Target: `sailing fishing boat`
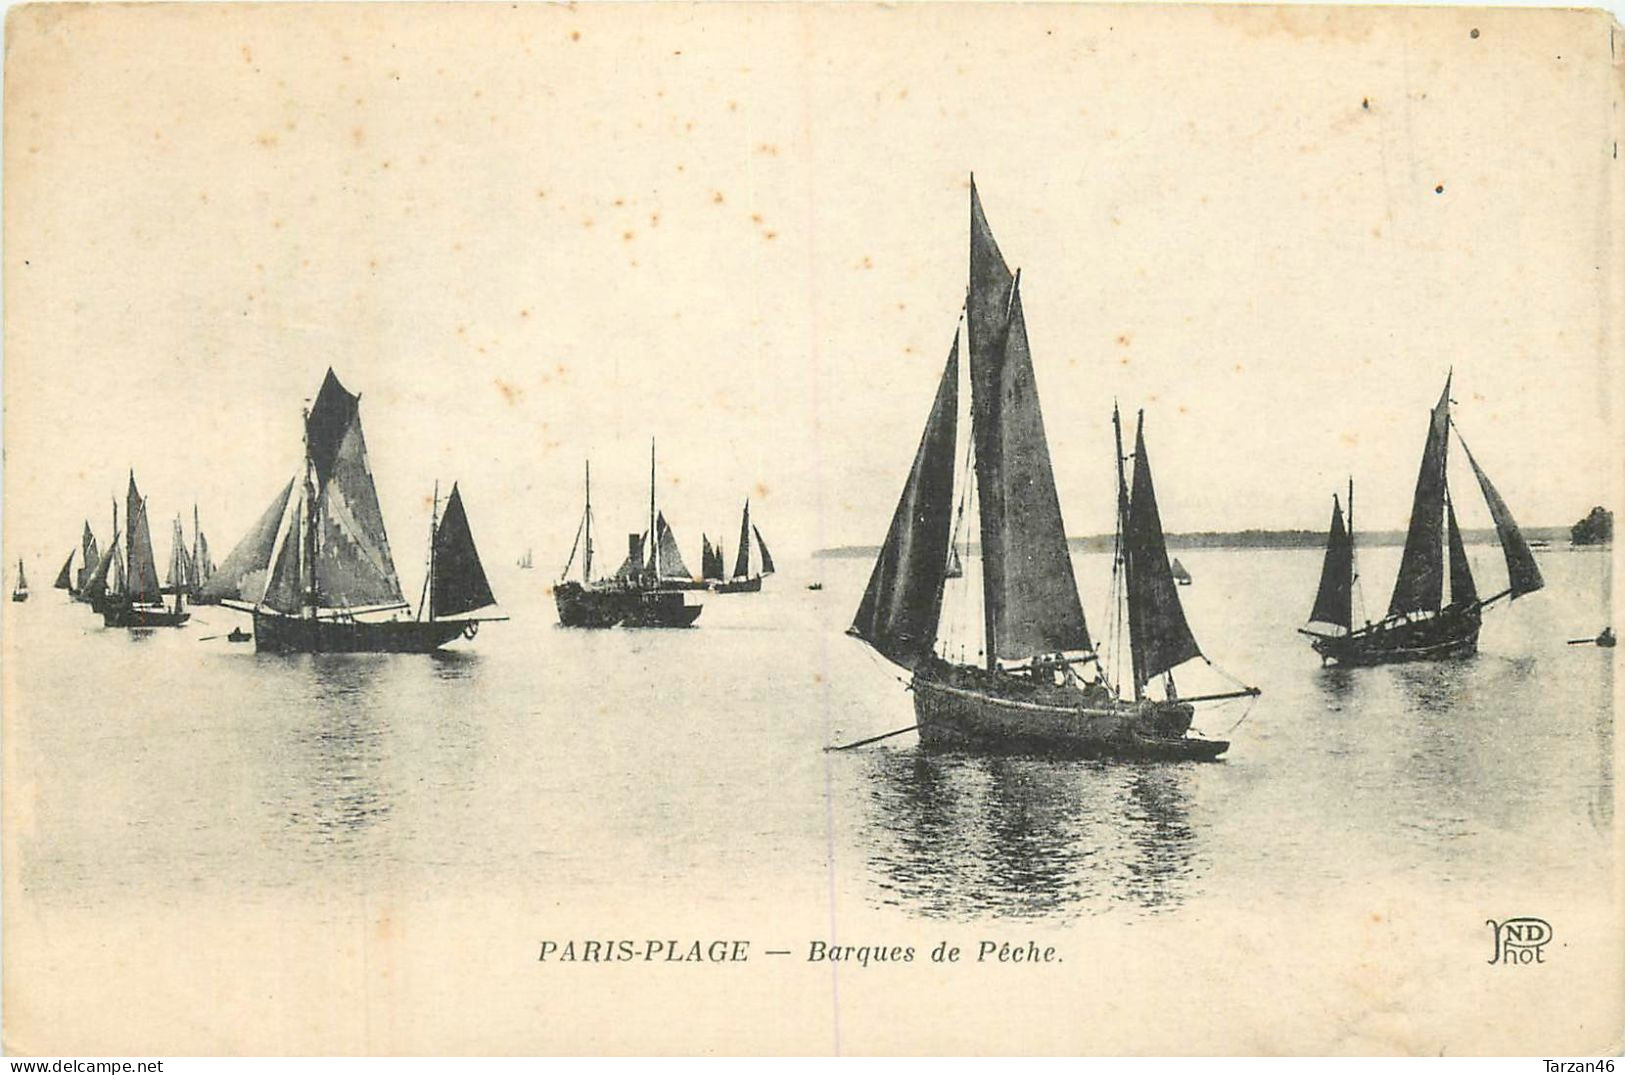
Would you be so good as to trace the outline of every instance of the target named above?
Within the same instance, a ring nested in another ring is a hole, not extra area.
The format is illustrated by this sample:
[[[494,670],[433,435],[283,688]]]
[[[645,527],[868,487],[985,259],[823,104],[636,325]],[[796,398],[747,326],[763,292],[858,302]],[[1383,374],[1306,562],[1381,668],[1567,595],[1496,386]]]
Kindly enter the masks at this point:
[[[531,549],[527,548],[523,555],[517,560],[517,568],[524,570],[531,570],[533,567],[532,553]]]
[[[76,591],[73,587],[72,572],[72,567],[75,551],[71,551],[53,583],[53,588],[67,590],[70,596],[75,596]]]
[[[130,628],[179,627],[190,619],[190,614],[184,610],[182,591],[175,589],[173,607],[166,607],[152,544],[145,500],[138,491],[132,471],[129,478],[126,499],[127,530],[124,543],[124,579],[107,596],[101,609],[105,626]],[[169,568],[173,575],[177,565],[173,557]]]
[[[1463,656],[1476,652],[1483,610],[1504,598],[1514,600],[1545,586],[1534,556],[1506,504],[1472,454],[1450,414],[1450,376],[1431,413],[1400,567],[1386,617],[1354,628],[1353,586],[1356,579],[1352,479],[1349,484],[1347,523],[1335,495],[1323,569],[1308,628],[1299,628],[1325,663],[1355,666]],[[1466,454],[1497,531],[1508,572],[1508,587],[1487,598],[1479,596],[1457,521],[1448,481],[1449,432],[1453,429]]]
[[[1180,562],[1177,557],[1172,560],[1170,571],[1175,583],[1179,585],[1191,585],[1192,579],[1188,571]]]
[[[71,597],[75,600],[88,602],[89,598],[85,594],[89,580],[94,573],[101,560],[101,554],[88,520],[84,523],[80,547],[81,559],[80,567],[71,585],[67,587]]]
[[[1119,422],[1118,471],[1117,613],[1126,605],[1132,666],[1132,697],[1124,697],[1091,639],[1082,611],[1064,530],[1035,382],[1017,275],[1010,274],[989,228],[973,181],[971,191],[970,284],[967,305],[971,418],[969,484],[975,483],[979,513],[984,666],[951,661],[937,650],[951,540],[958,417],[960,336],[957,331],[909,475],[850,632],[909,673],[921,745],[1088,756],[1206,760],[1219,756],[1229,743],[1188,737],[1196,701],[1258,695],[1255,688],[1181,700],[1172,680],[1173,668],[1202,655],[1187,624],[1172,580],[1141,427],[1137,436],[1132,494],[1123,473]],[[1162,698],[1150,697],[1145,688],[1160,680]]]
[[[188,558],[188,600],[196,604],[202,596],[207,582],[216,570],[211,558],[207,539],[200,527],[198,507],[194,502],[194,531],[192,548]]]
[[[649,530],[642,534],[628,533],[628,556],[609,579],[595,579],[592,574],[592,515],[589,466],[586,473],[585,507],[571,554],[553,590],[562,627],[604,628],[618,625],[628,627],[677,628],[692,626],[704,607],[687,596],[690,591],[705,588],[703,581],[694,580],[683,562],[674,535],[656,506],[656,447],[651,440],[650,469]],[[567,579],[578,550],[583,552],[581,581]]]
[[[763,578],[774,573],[774,567],[771,555],[759,530],[751,523],[748,497],[743,509],[736,559],[732,575],[728,580],[717,583],[713,588],[719,594],[752,593],[761,591]]]
[[[481,622],[507,617],[473,614],[496,604],[474,544],[460,492],[454,483],[443,514],[437,485],[432,502],[428,572],[416,616],[409,616],[387,540],[359,416],[359,396],[347,392],[330,368],[314,402],[305,415],[304,459],[299,471],[227,560],[205,589],[222,593],[221,604],[252,614],[257,651],[316,653],[357,652],[431,652],[461,635],[473,639]],[[224,596],[225,588],[241,589],[256,576],[265,580],[253,600]]]
[[[172,554],[166,574],[163,590],[165,594],[185,593],[191,595],[194,570],[190,556],[186,550],[184,532],[181,517],[177,514],[172,523]]]
[[[28,601],[29,591],[25,573],[23,560],[19,558],[17,580],[11,593],[11,601],[18,603]]]
[[[721,542],[714,546],[706,535],[702,534],[702,564],[701,579],[710,587],[714,589],[717,584],[725,581],[725,561]]]

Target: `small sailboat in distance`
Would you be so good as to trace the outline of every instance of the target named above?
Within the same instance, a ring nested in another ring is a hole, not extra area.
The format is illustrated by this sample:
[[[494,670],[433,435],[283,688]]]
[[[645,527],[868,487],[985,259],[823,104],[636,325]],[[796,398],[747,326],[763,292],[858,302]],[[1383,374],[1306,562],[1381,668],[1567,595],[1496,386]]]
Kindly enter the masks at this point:
[[[1322,575],[1307,628],[1299,628],[1325,663],[1357,666],[1464,656],[1476,652],[1483,610],[1503,598],[1511,600],[1542,589],[1544,582],[1535,558],[1505,503],[1471,453],[1450,415],[1450,376],[1431,414],[1400,567],[1386,617],[1354,627],[1352,587],[1356,576],[1353,522],[1353,482],[1349,483],[1347,524],[1335,496]],[[1493,520],[1507,566],[1508,587],[1487,598],[1480,598],[1458,525],[1448,481],[1449,430],[1455,429]]]
[[[148,520],[146,499],[139,493],[132,470],[129,479],[126,497],[126,530],[124,542],[124,579],[104,599],[102,613],[104,626],[129,628],[180,627],[190,619],[190,614],[183,609],[183,588],[175,588],[173,607],[165,607],[164,587],[159,577]],[[178,543],[172,551],[171,575],[181,569],[177,559],[185,554],[183,549]]]
[[[530,570],[533,568],[532,551],[528,547],[517,562],[517,567],[522,570]]]
[[[759,529],[752,524],[750,516],[750,505],[748,497],[743,508],[735,565],[731,577],[714,585],[713,589],[720,594],[749,593],[759,592],[762,588],[763,579],[775,571],[773,560]]]
[[[1181,585],[1190,585],[1192,582],[1192,578],[1188,571],[1181,563],[1178,558],[1173,558],[1170,569],[1172,577],[1176,584]]]
[[[300,472],[278,496],[245,541],[219,568],[225,585],[240,590],[248,579],[264,579],[253,599],[222,596],[221,604],[252,614],[256,651],[308,653],[366,652],[427,653],[461,636],[473,639],[481,622],[507,619],[484,611],[496,604],[474,543],[463,502],[455,482],[442,510],[436,484],[432,503],[428,571],[416,615],[410,615],[392,558],[359,418],[359,395],[348,393],[330,368],[313,403],[305,415],[305,450]]]
[[[11,593],[11,601],[18,603],[28,601],[29,591],[25,573],[23,560],[19,558],[18,565],[17,579]]]
[[[1009,271],[990,232],[973,180],[971,190],[970,288],[966,308],[971,398],[970,471],[963,477],[976,488],[980,528],[983,665],[951,660],[938,647],[954,512],[959,400],[960,334],[956,333],[908,478],[849,633],[911,673],[911,692],[922,747],[1138,759],[1211,760],[1228,749],[1228,742],[1189,737],[1195,702],[1258,695],[1256,688],[1181,699],[1173,682],[1173,669],[1202,654],[1189,629],[1171,576],[1142,428],[1137,432],[1132,492],[1123,473],[1120,425],[1114,407],[1119,495],[1115,616],[1120,622],[1126,605],[1128,641],[1132,683],[1118,684],[1090,635],[1080,602],[1057,495],[1019,292],[1020,276]],[[1161,698],[1147,694],[1151,684],[1161,684]]]

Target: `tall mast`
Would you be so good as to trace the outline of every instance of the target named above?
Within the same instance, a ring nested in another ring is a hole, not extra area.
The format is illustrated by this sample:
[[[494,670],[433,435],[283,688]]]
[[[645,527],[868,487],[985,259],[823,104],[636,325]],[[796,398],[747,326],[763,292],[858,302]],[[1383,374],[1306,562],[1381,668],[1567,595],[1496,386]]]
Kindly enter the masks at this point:
[[[654,579],[659,580],[659,543],[656,531],[655,482],[655,441],[651,437],[650,493],[649,520],[648,538],[651,548],[650,568]]]
[[[592,520],[590,496],[590,459],[585,464],[585,499],[584,534],[583,585],[591,585],[592,538],[591,529]]]
[[[1113,422],[1118,483],[1118,511],[1119,563],[1123,585],[1123,600],[1129,600],[1128,591],[1132,574],[1129,568],[1130,550],[1128,540],[1129,497],[1124,464],[1125,459],[1121,432],[1120,413],[1114,401]],[[1128,643],[1130,651],[1131,669],[1135,700],[1143,699],[1143,685],[1139,670],[1140,658],[1130,639]],[[1119,626],[1119,640],[1123,636]]]
[[[194,500],[194,537],[192,555],[192,583],[196,584],[201,581],[200,530],[198,508]]]
[[[433,592],[432,588],[435,571],[435,550],[438,525],[438,480],[436,479],[433,489],[428,565],[428,570],[417,616],[421,621],[427,609],[430,620],[433,620],[432,604]]]
[[[319,592],[316,563],[317,553],[316,488],[312,476],[313,464],[309,457],[307,440],[305,487],[306,509],[304,513],[304,532],[301,537],[309,572],[308,596],[311,618],[317,618],[319,606]]]

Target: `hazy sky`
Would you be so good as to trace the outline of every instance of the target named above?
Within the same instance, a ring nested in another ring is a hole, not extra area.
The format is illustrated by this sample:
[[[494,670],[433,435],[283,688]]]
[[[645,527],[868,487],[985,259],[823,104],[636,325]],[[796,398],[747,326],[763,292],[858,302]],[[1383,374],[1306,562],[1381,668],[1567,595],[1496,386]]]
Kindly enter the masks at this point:
[[[1459,426],[1523,523],[1567,524],[1617,491],[1619,430],[1609,408],[1619,286],[1608,226],[1616,176],[1607,18],[1563,12],[1006,7],[190,7],[14,9],[5,77],[6,518],[8,544],[42,563],[65,555],[87,514],[105,536],[108,502],[133,466],[159,521],[197,501],[221,557],[299,465],[301,408],[332,364],[360,407],[402,579],[420,578],[432,481],[460,479],[481,551],[504,562],[533,545],[539,568],[562,566],[578,521],[582,460],[591,456],[601,547],[617,550],[645,512],[648,438],[661,441],[661,501],[695,567],[701,529],[734,541],[744,495],[778,554],[882,539],[949,346],[966,282],[968,174],[973,170],[1006,260],[1018,267],[1065,520],[1073,534],[1112,528],[1111,399],[1144,409],[1164,521],[1170,530],[1325,526],[1331,492],[1356,476],[1362,528],[1403,527],[1429,408],[1454,365]],[[1464,467],[1457,469],[1464,526],[1489,524]]]

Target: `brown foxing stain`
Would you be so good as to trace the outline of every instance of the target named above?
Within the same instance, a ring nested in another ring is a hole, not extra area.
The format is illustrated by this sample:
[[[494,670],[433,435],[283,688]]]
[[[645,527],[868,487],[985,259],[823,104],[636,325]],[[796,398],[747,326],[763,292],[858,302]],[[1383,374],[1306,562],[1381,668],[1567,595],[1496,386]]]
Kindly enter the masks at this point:
[[[543,188],[537,188],[536,193],[536,197],[540,200],[544,200],[547,196],[547,191]]]
[[[771,241],[777,238],[779,232],[772,230],[765,230],[762,234],[763,239],[767,241]]]
[[[1131,360],[1128,356],[1124,356],[1119,359],[1120,365],[1129,365]]]
[[[752,213],[750,218],[752,222],[759,225],[763,223],[763,216],[759,213]]]
[[[734,100],[729,100],[727,103],[728,110],[731,112],[738,112],[738,103]]]
[[[616,207],[624,207],[625,203],[624,197],[617,197],[612,204]]]
[[[1243,372],[1243,365],[1239,363],[1235,363],[1233,367],[1233,372],[1238,373]]]
[[[519,317],[523,319],[528,319],[531,315],[528,308],[522,308],[519,312]]]
[[[247,44],[241,45],[240,52],[244,62],[251,65],[253,61],[251,48]]]
[[[1131,342],[1131,336],[1126,332],[1116,336],[1116,342],[1121,346],[1128,347]]]
[[[866,270],[871,270],[874,266],[872,259],[869,255],[864,255],[859,262],[859,267]],[[899,304],[899,308],[901,308],[901,304]]]
[[[365,132],[362,126],[357,126],[351,129],[351,138],[354,147],[359,148],[363,146],[365,142]]]
[[[573,42],[578,42],[581,38],[581,32],[578,30],[574,30],[569,34],[569,39]]]
[[[763,143],[756,146],[756,152],[758,155],[771,156],[775,157],[779,155],[779,149],[775,144]]]
[[[1178,413],[1183,414],[1188,413],[1188,408],[1184,405],[1179,405],[1177,409]]]
[[[758,497],[765,498],[770,495],[770,489],[764,482],[757,482],[754,488],[754,494]]]
[[[586,229],[590,229],[594,227],[594,221],[590,216],[582,219],[582,227]]]
[[[279,143],[279,139],[277,135],[269,132],[263,132],[256,137],[257,144],[264,148],[275,148]]]
[[[712,204],[723,204],[725,200],[723,193],[719,191],[713,191],[712,200]]]
[[[649,219],[649,226],[652,228],[657,228],[660,223],[660,214],[658,211],[650,214]]]
[[[635,232],[631,230],[623,231],[621,238],[625,242],[631,242],[635,237]]]

